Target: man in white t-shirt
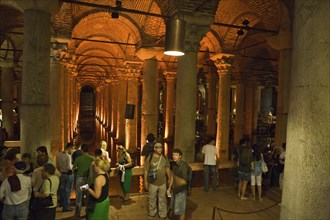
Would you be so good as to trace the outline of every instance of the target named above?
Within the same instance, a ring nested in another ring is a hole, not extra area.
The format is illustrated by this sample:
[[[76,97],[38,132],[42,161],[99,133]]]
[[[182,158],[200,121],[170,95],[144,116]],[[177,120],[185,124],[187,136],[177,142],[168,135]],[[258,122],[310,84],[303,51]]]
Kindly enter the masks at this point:
[[[217,187],[217,169],[216,167],[218,158],[217,151],[215,144],[215,140],[213,139],[211,139],[208,144],[204,145],[202,149],[202,151],[204,158],[204,191],[208,192],[209,190],[209,185],[210,173],[211,171],[212,181],[212,185],[213,191],[216,191]]]

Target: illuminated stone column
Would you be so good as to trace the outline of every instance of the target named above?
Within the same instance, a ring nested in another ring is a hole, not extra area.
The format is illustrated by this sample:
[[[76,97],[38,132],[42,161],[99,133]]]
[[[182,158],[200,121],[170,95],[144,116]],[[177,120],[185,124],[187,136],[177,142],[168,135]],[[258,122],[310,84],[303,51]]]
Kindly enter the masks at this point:
[[[66,44],[56,44],[51,48],[50,71],[50,103],[51,107],[50,116],[50,132],[52,151],[53,155],[55,156],[57,152],[62,151],[64,148],[64,88],[64,66],[61,62],[61,57],[63,53],[65,53],[66,48]]]
[[[258,115],[260,111],[260,103],[261,91],[262,87],[260,86],[255,86],[254,88],[253,105],[253,113],[252,118],[253,116],[252,123],[252,130],[253,128],[252,137],[252,143],[257,143],[257,137],[256,139],[257,134],[258,120]]]
[[[175,87],[176,73],[174,72],[164,72],[164,73],[166,80],[166,95],[165,114],[165,130],[164,137],[167,142],[172,142],[174,138],[174,123],[175,99]],[[168,151],[168,150],[169,149],[165,150]]]
[[[241,138],[242,139],[244,135],[244,114],[245,110],[244,105],[244,86],[242,82],[238,82],[240,83],[236,84],[236,113],[235,118],[234,137],[234,145],[238,145]]]
[[[175,130],[174,147],[180,148],[183,152],[183,157],[186,162],[195,162],[195,136],[196,130],[195,126],[196,118],[197,83],[197,63],[198,53],[200,45],[200,41],[205,34],[209,31],[211,20],[206,19],[203,17],[191,17],[187,15],[185,19],[187,22],[185,36],[185,55],[181,57],[178,57],[178,63],[176,87],[175,121]],[[197,18],[199,20],[201,25],[194,24]]]
[[[95,135],[96,133],[95,139],[95,143],[99,143],[100,142],[101,128],[100,119],[101,121],[100,109],[101,109],[100,105],[101,106],[100,102],[101,98],[101,89],[98,85],[96,88],[96,104],[95,102],[96,108],[98,113],[95,127]]]
[[[118,86],[119,82],[117,78],[118,77],[112,77],[110,83],[111,93],[110,91],[111,101],[111,123],[110,127],[111,145],[111,160],[114,161],[115,161],[116,157],[116,145],[114,144],[114,140],[116,136],[117,123],[117,119],[118,113],[117,114],[118,104]]]
[[[1,73],[1,96],[2,102],[1,100],[2,116],[2,128],[5,128],[8,133],[8,137],[10,141],[13,137],[13,133],[14,117],[13,110],[14,106],[13,102],[14,96],[14,62],[12,61],[0,61]]]
[[[127,96],[127,87],[128,85],[127,78],[125,75],[125,69],[119,69],[118,76],[118,93],[117,102],[118,100],[117,109],[117,124],[116,139],[116,143],[124,145],[125,143],[125,111]]]
[[[216,135],[216,88],[217,76],[215,72],[215,66],[214,69],[210,68],[211,70],[206,74],[207,86],[207,119],[206,117],[207,130],[206,132],[207,136],[215,137]]]
[[[30,0],[16,0],[17,4],[24,10],[24,34],[23,59],[22,90],[21,115],[21,152],[35,152],[36,147],[43,145],[47,147],[50,153],[51,138],[50,135],[50,129],[49,125],[50,121],[50,96],[49,92],[50,84],[50,45],[51,23],[51,14],[60,8],[58,0],[45,0],[41,2],[39,0],[38,2]]]
[[[252,82],[248,82],[245,87],[245,94],[244,92],[245,100],[245,109],[244,132],[244,136],[250,140],[252,139],[252,128],[253,114],[253,110],[254,92],[254,88]]]
[[[129,152],[133,154],[137,152],[137,122],[138,114],[137,114],[139,106],[138,97],[139,92],[138,87],[139,80],[142,62],[130,61],[125,61],[124,64],[126,67],[127,87],[127,104],[131,104],[135,106],[134,116],[133,119],[125,119],[126,123],[125,130],[126,139],[125,137],[125,145]]]
[[[282,198],[280,219],[284,220],[291,219],[307,220],[314,219],[329,219],[330,207],[329,203],[330,193],[330,177],[329,173],[330,165],[330,149],[329,145],[330,141],[330,101],[329,97],[330,91],[330,70],[329,53],[330,43],[329,39],[330,33],[330,21],[329,17],[330,5],[330,1],[295,0],[293,6],[292,14],[294,21],[293,32],[292,59],[292,66],[289,96],[289,103],[287,135],[287,145]]]
[[[195,51],[187,51],[183,57],[178,58],[178,64],[177,81],[176,92],[175,125],[175,136],[174,147],[180,148],[185,156],[185,160],[188,162],[193,162],[195,157],[195,130],[196,108],[197,79],[197,50]]]
[[[157,104],[158,95],[157,90],[157,78],[158,74],[157,67],[157,59],[153,58],[144,60],[143,71],[143,75],[142,98],[142,103],[141,126],[141,147],[146,143],[146,137],[148,133],[154,133],[157,137],[157,115],[158,111]]]
[[[231,74],[231,64],[233,55],[229,54],[217,54],[211,57],[218,70],[219,79],[218,102],[218,111],[217,128],[216,145],[221,159],[228,160],[229,154],[228,155],[229,143],[229,137],[230,115],[230,96]]]
[[[287,125],[288,109],[289,103],[288,101],[290,80],[291,68],[292,43],[291,42],[292,33],[288,31],[280,31],[279,34],[268,39],[268,44],[280,52],[278,72],[278,76],[277,99],[276,117],[275,138],[275,144],[280,145],[286,141]]]
[[[158,75],[158,71],[157,67],[158,63],[156,56],[160,56],[162,52],[161,48],[151,47],[146,48],[141,48],[137,51],[136,55],[142,60],[144,60],[143,67],[143,72],[142,77],[143,75],[142,86],[142,101],[141,124],[141,142],[140,146],[142,147],[146,142],[146,137],[148,133],[154,133],[157,137],[158,109],[156,103],[158,103],[158,84],[157,79]]]

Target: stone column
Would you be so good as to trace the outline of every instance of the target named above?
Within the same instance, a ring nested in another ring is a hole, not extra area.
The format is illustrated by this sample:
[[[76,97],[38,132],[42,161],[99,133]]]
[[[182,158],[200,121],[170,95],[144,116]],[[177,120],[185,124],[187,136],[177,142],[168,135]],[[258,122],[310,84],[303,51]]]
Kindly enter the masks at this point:
[[[261,92],[260,92],[262,87],[260,86],[255,86],[254,88],[253,105],[253,113],[252,118],[253,116],[252,123],[252,143],[257,143],[257,133],[258,119],[258,115],[260,111],[260,96]]]
[[[217,76],[214,69],[212,67],[210,71],[206,74],[207,84],[207,119],[206,117],[207,130],[206,132],[207,136],[214,137],[216,136],[216,88]]]
[[[135,105],[135,108],[134,115],[133,119],[126,119],[125,134],[126,136],[125,141],[125,145],[127,149],[128,149],[130,153],[136,153],[137,151],[137,116],[138,116],[137,112],[139,107],[138,104],[138,93],[139,95],[138,86],[138,82],[140,74],[142,62],[131,61],[127,61],[123,64],[127,66],[126,67],[127,86],[127,103],[125,104],[131,104]]]
[[[175,132],[174,147],[180,148],[183,152],[183,157],[186,162],[193,162],[195,159],[195,136],[196,106],[197,84],[197,58],[200,45],[199,43],[205,33],[206,34],[210,27],[207,19],[200,17],[193,18],[186,16],[185,18],[187,22],[186,28],[185,45],[185,55],[178,58],[178,65],[176,91],[175,126]],[[198,18],[201,25],[193,24]]]
[[[136,55],[142,60],[144,60],[143,69],[142,92],[142,101],[141,124],[141,148],[146,142],[146,137],[148,133],[153,133],[157,137],[158,107],[157,109],[158,97],[158,83],[157,79],[158,75],[158,67],[157,69],[158,64],[156,56],[162,52],[161,48],[150,47],[148,48],[143,48],[139,49]]]
[[[236,113],[235,118],[234,137],[234,145],[238,145],[240,140],[243,138],[244,134],[244,120],[245,116],[244,99],[244,86],[242,82],[238,82],[240,83],[236,84]]]
[[[245,103],[245,109],[244,132],[244,136],[250,140],[252,140],[252,128],[253,114],[253,110],[254,92],[253,82],[248,82],[245,87],[245,99],[244,97]]]
[[[14,62],[12,61],[0,61],[1,71],[1,96],[2,100],[1,104],[2,110],[2,128],[5,128],[8,133],[8,138],[10,141],[13,137],[14,116],[13,111],[14,105],[13,101],[14,97]]]
[[[330,1],[319,1],[307,0],[305,1],[295,0],[293,14],[294,21],[293,32],[293,37],[292,66],[290,87],[287,135],[287,143],[281,211],[281,220],[292,219],[306,220],[313,219],[329,219],[330,177],[329,173],[330,167],[330,149],[329,145],[330,141],[330,101],[329,97],[330,91],[330,77],[329,73],[330,69],[329,55],[330,17],[329,19]]]
[[[173,142],[174,136],[174,110],[175,90],[175,85],[176,73],[174,72],[164,72],[164,73],[166,80],[166,95],[165,114],[165,128],[164,139],[168,142]]]
[[[289,86],[290,82],[291,64],[291,57],[292,51],[291,40],[292,36],[291,32],[287,31],[280,31],[279,34],[268,39],[268,43],[274,48],[280,51],[278,74],[277,101],[276,116],[275,139],[275,145],[282,145],[282,143],[286,142],[287,125],[288,109]]]
[[[59,151],[62,151],[64,148],[64,90],[64,66],[60,63],[61,57],[62,49],[66,49],[66,46],[61,44],[56,44],[51,48],[50,71],[50,103],[51,107],[50,116],[50,132],[52,151],[54,155]]]
[[[141,126],[141,147],[146,143],[146,137],[148,133],[154,133],[157,137],[157,122],[158,122],[157,118],[158,114],[157,101],[158,97],[157,88],[157,78],[158,74],[157,69],[157,59],[153,58],[144,60],[143,71],[143,75],[142,98],[142,103]]]
[[[36,147],[43,145],[47,147],[50,153],[50,129],[49,125],[50,121],[50,96],[49,92],[50,84],[50,43],[51,13],[59,9],[59,4],[58,0],[45,0],[41,2],[40,1],[24,0],[15,0],[24,11],[24,35],[23,58],[22,91],[21,116],[21,152],[35,152]]]
[[[109,125],[110,127],[111,145],[111,161],[115,161],[116,155],[116,147],[114,143],[114,139],[116,134],[117,126],[117,118],[118,112],[117,114],[118,102],[118,81],[117,77],[112,77],[110,83],[111,91],[110,95],[111,97],[111,125]]]
[[[117,102],[118,100],[117,109],[117,124],[116,139],[116,143],[124,145],[125,143],[125,111],[127,95],[127,80],[125,76],[125,69],[120,69],[118,75],[119,82],[118,83],[118,93]]]
[[[222,160],[228,160],[229,156],[229,151],[228,153],[229,145],[229,137],[230,115],[230,96],[231,74],[230,76],[231,70],[231,60],[234,55],[228,54],[217,54],[210,58],[214,61],[214,62],[218,70],[219,79],[218,104],[218,111],[217,128],[216,145],[218,150],[218,154]]]

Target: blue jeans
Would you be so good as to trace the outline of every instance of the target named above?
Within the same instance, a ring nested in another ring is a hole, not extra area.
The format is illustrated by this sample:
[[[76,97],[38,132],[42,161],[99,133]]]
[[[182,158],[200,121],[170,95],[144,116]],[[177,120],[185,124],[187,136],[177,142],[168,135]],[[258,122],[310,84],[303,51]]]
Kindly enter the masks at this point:
[[[62,174],[60,177],[60,183],[59,190],[60,198],[60,202],[63,208],[63,210],[69,209],[70,205],[70,198],[72,190],[73,184],[74,179],[73,174]]]
[[[76,205],[75,214],[80,216],[80,214],[82,206],[84,195],[86,193],[80,190],[80,186],[81,186],[87,183],[87,177],[76,177]]]
[[[3,209],[2,215],[2,219],[7,220],[5,219],[9,219],[26,220],[27,219],[29,211],[29,200],[17,205],[8,205],[4,204]]]
[[[217,187],[217,174],[216,165],[204,165],[204,190],[207,191],[209,190],[209,185],[210,173],[211,171],[212,179],[212,186],[214,191],[216,191]]]

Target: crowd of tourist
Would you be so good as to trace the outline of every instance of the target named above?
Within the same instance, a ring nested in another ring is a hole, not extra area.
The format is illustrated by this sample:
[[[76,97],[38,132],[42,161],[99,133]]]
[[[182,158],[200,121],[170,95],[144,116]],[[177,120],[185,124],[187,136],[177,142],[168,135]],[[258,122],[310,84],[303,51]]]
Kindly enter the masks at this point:
[[[57,152],[55,164],[49,155],[45,146],[41,146],[36,149],[36,158],[34,162],[31,152],[23,153],[20,161],[16,148],[1,149],[0,166],[0,213],[0,219],[47,219],[51,220],[56,218],[56,208],[61,207],[63,212],[69,212],[74,211],[75,216],[80,217],[84,200],[86,196],[86,219],[105,219],[109,214],[109,188],[110,160],[106,142],[102,141],[95,150],[93,155],[89,154],[89,147],[85,144],[75,147],[72,143],[68,143],[61,152]],[[169,214],[176,216],[180,219],[185,219],[186,201],[191,185],[192,170],[186,162],[182,160],[183,152],[178,148],[172,149],[172,161],[164,155],[164,145],[152,134],[148,134],[147,142],[142,151],[144,158],[144,186],[148,194],[148,219],[153,219],[156,215],[165,220]],[[241,139],[239,148],[235,151],[238,171],[238,195],[241,200],[247,200],[246,191],[249,182],[252,195],[250,199],[262,201],[262,190],[264,183],[282,187],[283,171],[285,160],[285,143],[280,147],[271,146],[264,148],[257,145],[247,146],[247,139]],[[206,143],[201,150],[204,163],[204,191],[208,192],[211,184],[213,191],[217,191],[218,181],[217,167],[219,158],[215,144],[215,140],[211,138]],[[124,146],[120,145],[117,148],[117,160],[116,167],[119,177],[119,182],[123,195],[119,197],[123,202],[130,201],[129,197],[134,161]],[[70,200],[73,188],[76,196],[74,209],[70,204]],[[45,201],[46,199],[51,200],[50,204],[40,207],[36,201]],[[263,163],[267,164],[268,169],[264,172]],[[169,205],[166,197],[171,197]]]

